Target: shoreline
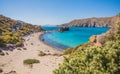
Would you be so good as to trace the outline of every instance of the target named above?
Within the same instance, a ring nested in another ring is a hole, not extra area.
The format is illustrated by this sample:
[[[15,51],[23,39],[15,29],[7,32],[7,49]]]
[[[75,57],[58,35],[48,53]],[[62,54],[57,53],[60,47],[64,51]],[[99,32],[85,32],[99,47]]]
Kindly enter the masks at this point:
[[[64,52],[62,51],[66,50],[61,48],[55,47],[46,43],[42,40],[41,41],[41,36],[45,34],[47,32],[43,32],[39,37],[40,38],[38,39],[46,45],[52,47],[52,48],[61,52]]]
[[[39,39],[41,40],[43,43],[51,47],[52,47],[59,50],[62,51],[68,48],[71,48],[71,47],[68,47],[66,46],[66,48],[64,49],[64,47],[59,47],[59,46],[63,46],[58,43],[58,44],[56,43],[56,44],[54,43],[52,44],[52,42],[55,42],[55,41],[49,42],[48,40],[45,41],[42,40],[42,38]],[[86,44],[87,43],[90,42],[90,38],[95,35],[95,36],[100,36],[104,34],[107,34],[107,32],[109,32],[110,31],[110,28],[109,27],[92,27],[92,28],[107,28],[108,30],[106,30],[106,32],[102,32],[100,34],[96,34],[96,35],[94,34],[90,36],[87,42],[81,43],[74,47],[72,47],[73,48],[77,47],[78,46],[83,44]],[[45,33],[51,33],[51,31],[50,32],[44,32],[41,36],[44,35]],[[43,37],[43,39],[47,39],[47,38]],[[89,28],[89,27],[86,27],[86,28]],[[82,28],[84,28],[83,26]],[[62,48],[63,48],[63,49]]]
[[[24,37],[25,41],[24,44],[24,48],[26,48],[26,50],[24,50],[22,46],[22,48],[19,48],[22,50],[18,50],[18,48],[17,48],[12,51],[5,51],[3,52],[8,53],[8,55],[0,56],[1,61],[0,62],[0,68],[3,69],[3,74],[6,73],[10,74],[8,73],[12,71],[13,71],[17,72],[14,74],[52,74],[52,71],[57,68],[58,68],[59,64],[63,62],[64,58],[61,54],[62,54],[62,52],[45,44],[39,39],[39,36],[43,34],[44,33],[40,32],[38,33],[34,33],[26,37]],[[33,57],[33,59],[37,59],[41,62],[37,64],[33,64],[33,68],[28,67],[30,66],[25,66],[23,63],[24,60],[28,59],[32,59]],[[51,55],[39,56],[38,55],[40,51],[42,51],[47,54],[49,54]]]

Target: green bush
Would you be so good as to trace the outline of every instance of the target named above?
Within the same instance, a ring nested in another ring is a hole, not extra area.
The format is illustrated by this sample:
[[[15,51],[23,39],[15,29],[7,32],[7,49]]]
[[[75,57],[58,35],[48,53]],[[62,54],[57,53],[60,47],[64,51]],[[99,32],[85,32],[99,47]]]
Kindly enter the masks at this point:
[[[36,59],[27,59],[23,61],[23,63],[28,65],[36,63],[40,63],[40,61]]]
[[[71,54],[74,49],[72,48],[67,48],[67,49],[63,51],[63,53],[64,55]]]
[[[41,52],[37,55],[41,56],[45,56],[47,54],[42,51],[39,51]]]
[[[18,42],[17,41],[16,46],[22,46],[22,41]]]
[[[4,47],[5,45],[5,43],[1,42],[0,43],[0,47]]]
[[[49,54],[49,55],[52,55],[52,56],[62,56],[62,54],[59,53]],[[48,54],[47,55],[48,55]]]
[[[58,70],[57,68],[54,72],[54,74],[119,74],[120,72],[119,61],[120,63],[120,44],[117,43],[120,43],[120,42],[115,43],[113,42],[108,42],[106,46],[107,47],[102,48],[94,47],[88,48],[85,50],[78,49],[80,50],[80,51],[74,55],[73,56],[72,58],[68,59],[68,61],[66,61],[61,65],[60,66]]]

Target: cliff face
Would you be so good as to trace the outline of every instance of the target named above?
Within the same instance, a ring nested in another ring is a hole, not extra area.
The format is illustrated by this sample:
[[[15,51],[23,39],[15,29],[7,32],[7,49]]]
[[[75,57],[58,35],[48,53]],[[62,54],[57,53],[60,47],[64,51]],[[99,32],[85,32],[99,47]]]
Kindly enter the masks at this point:
[[[116,17],[105,17],[103,18],[92,18],[82,19],[74,20],[68,23],[64,24],[61,25],[65,26],[72,26],[85,27],[109,27],[113,24],[114,20],[112,20]]]
[[[111,26],[110,30],[105,33],[101,34],[102,35],[92,36],[90,38],[90,42],[94,44],[96,46],[100,46],[98,47],[104,46],[105,41],[109,40],[108,37],[111,38],[112,38],[112,37],[117,31],[117,27],[118,29],[117,25],[118,27],[117,23],[120,22],[120,15],[118,15],[114,17],[111,19]]]

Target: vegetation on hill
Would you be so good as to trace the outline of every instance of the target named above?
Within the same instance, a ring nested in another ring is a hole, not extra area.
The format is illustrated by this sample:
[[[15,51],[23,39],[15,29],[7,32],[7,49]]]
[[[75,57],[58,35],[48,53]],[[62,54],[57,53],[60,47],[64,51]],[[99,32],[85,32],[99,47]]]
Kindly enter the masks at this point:
[[[84,45],[76,47],[77,48],[72,49],[72,52],[74,49],[74,53],[73,51],[71,55],[70,53],[70,57],[66,58],[65,59],[63,63],[63,64],[60,65],[59,68],[53,71],[53,74],[119,74],[120,72],[120,23],[118,23],[118,28],[117,33],[112,36],[112,40],[111,38],[105,43],[104,47],[98,47],[89,45],[85,45],[84,47]]]
[[[0,47],[5,46],[7,45],[5,44],[14,44],[16,46],[20,46],[21,45],[23,40],[22,41],[22,36],[24,36],[34,32],[38,32],[44,30],[39,26],[38,26],[30,24],[24,22],[20,22],[12,19],[4,16],[2,15],[0,15]]]

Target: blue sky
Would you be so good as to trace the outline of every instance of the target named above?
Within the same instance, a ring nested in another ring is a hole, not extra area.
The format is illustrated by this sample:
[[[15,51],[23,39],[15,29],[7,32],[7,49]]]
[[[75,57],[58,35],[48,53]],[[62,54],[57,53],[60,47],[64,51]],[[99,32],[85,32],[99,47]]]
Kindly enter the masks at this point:
[[[119,13],[120,11],[120,0],[0,0],[0,14],[1,14],[14,19],[23,21],[34,24],[39,25],[47,25],[45,24],[57,25],[69,22],[70,21],[76,19],[80,19],[94,17],[104,17],[113,16]]]

